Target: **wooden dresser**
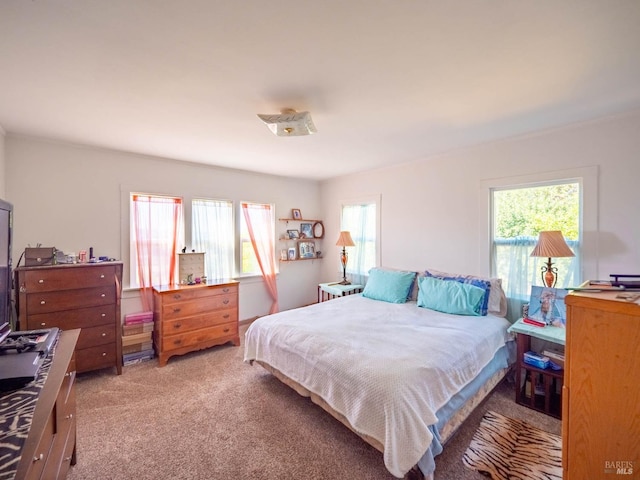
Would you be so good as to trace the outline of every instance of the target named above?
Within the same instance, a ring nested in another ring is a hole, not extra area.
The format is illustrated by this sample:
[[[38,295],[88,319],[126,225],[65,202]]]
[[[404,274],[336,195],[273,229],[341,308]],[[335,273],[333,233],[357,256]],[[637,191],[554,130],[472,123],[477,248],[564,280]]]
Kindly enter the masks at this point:
[[[576,292],[566,295],[567,319],[562,421],[563,461],[563,480],[589,480],[615,478],[638,478],[640,474],[640,305],[616,298],[617,292],[588,293],[584,292]]]
[[[65,330],[78,328],[82,329],[76,348],[76,364],[78,373],[115,366],[118,374],[122,374],[122,355],[120,307],[122,276],[122,262],[105,262],[31,267],[20,267],[16,269],[17,305],[19,326],[21,330],[30,330],[53,327]]]
[[[76,464],[76,412],[74,347],[79,336],[79,329],[61,332],[46,380],[39,394],[28,435],[20,452],[20,458],[14,478],[19,480],[52,479],[64,479],[71,465]]]
[[[237,346],[240,345],[238,322],[238,282],[233,280],[205,284],[166,286],[154,287],[154,343],[160,366],[164,366],[170,357],[230,342]]]

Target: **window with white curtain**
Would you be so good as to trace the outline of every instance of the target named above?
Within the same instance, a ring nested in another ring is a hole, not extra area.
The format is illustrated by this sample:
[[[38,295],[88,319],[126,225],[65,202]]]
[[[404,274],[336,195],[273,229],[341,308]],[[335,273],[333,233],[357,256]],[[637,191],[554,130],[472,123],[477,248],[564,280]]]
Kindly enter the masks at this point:
[[[176,254],[178,247],[184,243],[184,230],[182,201],[180,197],[135,193],[131,193],[130,198],[130,283],[131,287],[149,287],[153,285],[164,285],[177,280]]]
[[[379,264],[379,198],[370,198],[356,201],[343,202],[341,214],[341,231],[349,231],[356,247],[346,247],[348,258],[346,271],[352,283],[364,284],[368,275],[369,270]],[[340,273],[342,269],[340,264]]]
[[[192,248],[197,252],[205,252],[205,275],[210,279],[225,279],[234,277],[234,244],[235,240],[233,216],[233,203],[227,200],[195,199],[192,202]]]
[[[560,230],[576,257],[551,259],[558,272],[557,288],[579,285],[580,281],[581,246],[581,182],[576,180],[566,181],[546,182],[535,185],[495,188],[491,190],[492,258],[492,275],[502,279],[504,289],[509,301],[512,318],[517,318],[521,305],[529,300],[532,285],[544,286],[541,276],[541,269],[547,259],[530,257],[541,231]]]

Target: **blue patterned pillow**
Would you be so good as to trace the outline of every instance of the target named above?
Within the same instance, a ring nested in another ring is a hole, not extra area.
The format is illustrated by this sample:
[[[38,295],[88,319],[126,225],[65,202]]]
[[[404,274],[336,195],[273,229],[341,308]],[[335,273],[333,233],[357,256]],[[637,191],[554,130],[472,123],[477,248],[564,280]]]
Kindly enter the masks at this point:
[[[466,283],[441,279],[430,276],[426,276],[419,279],[419,286],[417,306],[427,308],[441,312],[458,315],[480,316],[480,309],[484,298],[485,292],[482,288]]]
[[[460,283],[469,284],[483,289],[485,292],[481,306],[479,315],[483,316],[487,316],[491,288],[491,284],[489,280],[485,280],[477,278],[473,278],[468,276],[445,276],[432,274],[429,270],[425,270],[425,275],[428,277],[432,277],[446,281],[455,281]]]
[[[405,303],[410,293],[416,273],[417,272],[387,270],[374,268],[369,271],[369,276],[362,294],[363,297],[394,303]]]

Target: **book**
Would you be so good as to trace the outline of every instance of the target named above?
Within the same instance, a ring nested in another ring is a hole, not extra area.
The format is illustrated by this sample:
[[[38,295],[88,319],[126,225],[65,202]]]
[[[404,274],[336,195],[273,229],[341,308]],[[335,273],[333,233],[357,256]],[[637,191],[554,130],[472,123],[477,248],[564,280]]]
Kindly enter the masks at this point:
[[[524,319],[523,317],[523,322],[528,324],[540,327],[545,327],[546,325],[546,323],[533,319],[526,317]]]
[[[153,342],[143,342],[145,343],[140,343],[124,346],[122,348],[122,354],[136,353],[141,351],[153,349]]]
[[[550,325],[558,327],[565,327],[566,321],[566,308],[564,300],[567,294],[567,290],[545,287],[531,286],[531,294],[528,311],[528,318],[542,323],[545,325]]]
[[[146,350],[139,352],[123,355],[123,365],[129,365],[153,359],[155,357],[155,353],[152,349],[150,350]]]
[[[149,332],[145,332],[137,334],[125,336],[122,337],[122,347],[138,344],[152,342],[152,333],[150,330]]]
[[[129,314],[125,315],[124,325],[130,325],[144,323],[153,322],[153,311],[148,311],[146,312],[142,312],[133,314]]]
[[[124,336],[133,335],[153,331],[154,327],[154,322],[145,322],[141,323],[126,325],[122,325],[122,335]]]

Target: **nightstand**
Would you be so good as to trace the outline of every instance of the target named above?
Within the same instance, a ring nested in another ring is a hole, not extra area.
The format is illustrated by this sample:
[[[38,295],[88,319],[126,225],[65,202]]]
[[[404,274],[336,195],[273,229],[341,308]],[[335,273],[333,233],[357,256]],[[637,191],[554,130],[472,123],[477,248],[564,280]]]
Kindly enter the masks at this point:
[[[564,370],[541,369],[529,364],[525,363],[523,359],[524,353],[531,350],[531,339],[535,338],[565,346],[565,328],[550,326],[540,327],[524,323],[521,318],[507,330],[517,334],[516,391],[516,403],[561,419],[562,405],[562,393]]]
[[[344,285],[337,283],[320,283],[318,286],[318,303],[338,297],[359,293],[361,293],[364,287],[361,285],[354,284]]]

